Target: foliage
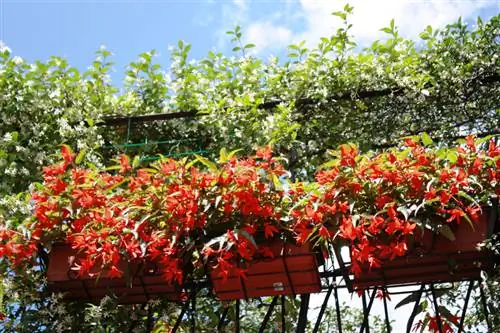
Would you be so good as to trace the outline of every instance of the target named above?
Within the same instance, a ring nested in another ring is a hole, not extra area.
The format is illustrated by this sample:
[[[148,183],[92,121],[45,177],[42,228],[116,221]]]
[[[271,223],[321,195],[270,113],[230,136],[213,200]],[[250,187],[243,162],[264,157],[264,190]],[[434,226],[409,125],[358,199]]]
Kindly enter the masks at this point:
[[[21,237],[29,236],[16,228],[32,213],[29,197],[26,193],[31,183],[43,181],[42,166],[51,165],[56,159],[54,155],[61,142],[86,153],[83,163],[95,174],[119,151],[132,150],[122,144],[149,140],[136,154],[150,154],[206,150],[213,161],[221,147],[240,148],[248,154],[254,146],[273,143],[281,156],[290,157],[287,167],[295,176],[310,179],[316,167],[328,160],[327,149],[343,142],[356,142],[362,151],[394,143],[400,137],[425,131],[446,145],[446,138],[471,133],[495,131],[499,126],[498,107],[498,42],[499,17],[495,16],[488,22],[479,21],[472,29],[460,20],[439,31],[427,26],[417,42],[400,37],[394,22],[382,29],[388,37],[365,48],[357,46],[350,33],[349,15],[353,9],[347,5],[342,12],[334,13],[343,24],[334,35],[322,38],[316,47],[306,47],[305,42],[290,46],[288,58],[282,61],[274,57],[264,61],[248,53],[253,45],[243,45],[240,28],[229,33],[240,56],[228,56],[211,51],[200,61],[189,60],[190,45],[182,41],[172,50],[170,66],[165,72],[156,61],[154,51],[144,53],[127,68],[124,87],[119,89],[111,84],[108,75],[112,69],[111,54],[107,49],[98,50],[96,59],[84,73],[70,66],[64,58],[54,57],[45,62],[27,63],[4,47],[0,49],[0,224]],[[39,294],[45,282],[38,269],[28,269],[23,272],[5,274],[0,292],[0,304],[9,315],[2,329],[16,332],[55,331],[67,329],[89,331],[102,325],[109,331],[123,331],[124,327],[140,330],[150,329],[147,318],[166,320],[168,304],[155,305],[147,316],[149,305],[145,309],[103,304],[99,307],[61,303],[58,298]],[[135,115],[185,111],[199,112],[200,117],[113,128],[99,126],[107,115]],[[32,252],[29,244],[20,244],[17,250]],[[0,266],[4,269],[8,263],[1,259]],[[3,242],[12,235],[2,233]]]

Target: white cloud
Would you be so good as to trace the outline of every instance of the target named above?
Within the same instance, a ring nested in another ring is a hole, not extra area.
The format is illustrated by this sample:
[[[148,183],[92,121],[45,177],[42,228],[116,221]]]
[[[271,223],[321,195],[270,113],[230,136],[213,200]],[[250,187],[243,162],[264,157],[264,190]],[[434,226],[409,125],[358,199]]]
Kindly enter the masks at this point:
[[[258,52],[264,49],[272,50],[278,48],[288,45],[292,40],[293,34],[291,30],[283,26],[278,26],[269,21],[265,21],[252,24],[248,27],[244,34],[246,42],[252,43],[256,45],[255,52]]]
[[[232,30],[238,25],[243,27],[247,24],[249,17],[249,12],[245,1],[241,0],[234,0],[230,3],[223,3],[221,7],[221,21],[222,23],[219,28],[215,33],[217,40],[217,49],[224,49],[228,44],[230,39],[228,37],[226,33],[227,31]]]
[[[358,43],[365,44],[384,36],[379,30],[389,24],[390,20],[394,18],[402,36],[414,38],[428,25],[435,27],[440,27],[457,20],[460,16],[466,19],[474,18],[479,15],[481,10],[490,10],[495,14],[500,8],[500,3],[495,1],[459,1],[421,0],[417,1],[403,0],[381,0],[377,1],[359,0],[351,0],[350,5],[354,6],[354,12],[349,18],[349,22],[353,24],[352,31]],[[341,10],[347,2],[335,0],[300,0],[295,7],[297,14],[302,20],[295,20],[295,25],[284,22],[271,21],[267,18],[253,23],[247,30],[261,32],[261,39],[252,39],[261,51],[267,48],[285,48],[289,43],[304,40],[310,45],[314,45],[318,42],[320,37],[331,35],[340,25],[340,19],[331,15],[332,12]],[[283,38],[269,36],[273,33],[281,33]],[[290,36],[285,31],[292,31],[292,25],[294,33]],[[269,17],[276,17],[276,13],[269,13]],[[296,22],[301,22],[300,27]],[[262,31],[264,26],[267,31]]]
[[[247,4],[245,0],[232,0],[233,4],[240,8],[245,9]]]

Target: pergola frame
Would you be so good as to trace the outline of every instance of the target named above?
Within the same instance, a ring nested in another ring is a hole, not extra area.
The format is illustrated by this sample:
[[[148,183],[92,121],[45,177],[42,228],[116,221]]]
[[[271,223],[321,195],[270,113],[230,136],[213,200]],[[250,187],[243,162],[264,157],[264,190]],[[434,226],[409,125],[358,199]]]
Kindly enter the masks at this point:
[[[339,251],[336,247],[333,251],[337,268],[326,269],[320,274],[324,296],[318,315],[311,332],[317,333],[321,327],[322,321],[330,299],[333,293],[335,304],[336,319],[339,333],[342,333],[342,318],[338,290],[347,289],[350,293],[354,292],[353,285],[349,273],[349,263],[345,263]],[[370,333],[370,327],[369,318],[377,291],[390,294],[409,294],[415,290],[388,292],[393,288],[419,286],[418,295],[413,308],[411,318],[415,317],[423,292],[430,292],[432,296],[432,305],[436,314],[439,332],[443,333],[438,301],[436,294],[436,283],[443,283],[447,281],[437,281],[428,283],[397,285],[367,288],[361,292],[363,317],[359,332]],[[304,333],[307,327],[310,298],[309,294],[288,296],[282,295],[274,296],[259,326],[259,333],[265,331],[271,316],[275,311],[276,305],[280,304],[281,311],[280,315],[282,332],[286,332],[286,310],[285,303],[287,297],[300,297],[300,309],[296,321],[296,333]],[[182,111],[179,112],[122,117],[118,116],[105,117],[99,126],[128,126],[128,135],[133,124],[199,117],[205,115],[194,111]],[[187,286],[191,291],[187,300],[183,304],[172,331],[177,333],[181,324],[184,320],[189,320],[190,332],[194,333],[196,329],[196,302],[200,291],[211,287],[209,281],[200,281]],[[458,333],[463,332],[465,316],[469,305],[472,290],[476,284],[479,286],[481,303],[485,316],[486,327],[491,331],[492,325],[489,316],[486,297],[482,288],[480,279],[470,279],[468,283],[467,291],[461,311],[461,317],[458,326]],[[401,88],[372,91],[361,91],[353,95],[348,93],[330,97],[326,99],[331,101],[360,99],[394,95],[404,95],[405,91]],[[235,315],[234,326],[236,333],[240,332],[240,315],[241,303],[245,300],[234,300]],[[384,315],[384,321],[387,332],[391,332],[390,320],[386,296],[383,297]],[[219,317],[218,330],[229,324],[228,317],[229,307],[225,307]],[[263,103],[257,107],[270,111],[282,102],[277,100]],[[498,82],[499,75],[493,75],[481,78],[480,83]],[[302,106],[311,105],[318,102],[310,99],[297,100],[295,105]],[[478,137],[500,134],[500,128],[486,133],[475,134]],[[410,333],[413,323],[409,321],[406,332]],[[374,148],[382,148],[389,147],[393,144],[384,144]],[[337,278],[342,278],[342,284],[336,284]],[[446,139],[458,139],[466,136],[458,136]],[[409,136],[417,133],[408,133]]]

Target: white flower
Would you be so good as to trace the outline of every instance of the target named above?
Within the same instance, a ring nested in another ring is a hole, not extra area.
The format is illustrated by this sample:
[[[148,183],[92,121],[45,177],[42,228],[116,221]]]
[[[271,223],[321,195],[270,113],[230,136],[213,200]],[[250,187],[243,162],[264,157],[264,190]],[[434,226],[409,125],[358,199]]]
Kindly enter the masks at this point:
[[[11,53],[11,49],[2,41],[0,39],[0,52],[4,52]]]
[[[23,63],[24,61],[21,57],[17,56],[16,56],[11,60],[17,65],[19,65]]]
[[[60,91],[57,89],[56,89],[50,93],[49,96],[51,98],[55,98],[59,96],[60,95]]]

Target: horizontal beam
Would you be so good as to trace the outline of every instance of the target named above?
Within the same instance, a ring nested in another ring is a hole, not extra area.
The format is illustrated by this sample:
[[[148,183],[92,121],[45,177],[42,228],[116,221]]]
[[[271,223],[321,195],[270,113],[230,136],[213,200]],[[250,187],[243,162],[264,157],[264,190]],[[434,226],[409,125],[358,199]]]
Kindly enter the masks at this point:
[[[108,126],[125,125],[135,123],[155,121],[160,121],[185,118],[191,118],[206,115],[195,110],[183,111],[169,113],[161,113],[148,115],[126,116],[112,116],[104,117],[103,122],[96,124],[100,126]],[[343,100],[353,100],[373,98],[394,95],[405,95],[406,89],[399,87],[395,87],[376,90],[349,91],[331,95],[326,98],[326,101],[331,102]],[[495,73],[482,77],[478,77],[464,80],[464,84],[477,81],[482,84],[500,82],[500,75]],[[311,98],[301,98],[294,102],[297,107],[316,104],[323,101]],[[273,109],[281,103],[286,102],[282,100],[272,100],[258,104],[258,108],[265,109]]]

